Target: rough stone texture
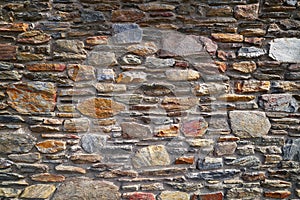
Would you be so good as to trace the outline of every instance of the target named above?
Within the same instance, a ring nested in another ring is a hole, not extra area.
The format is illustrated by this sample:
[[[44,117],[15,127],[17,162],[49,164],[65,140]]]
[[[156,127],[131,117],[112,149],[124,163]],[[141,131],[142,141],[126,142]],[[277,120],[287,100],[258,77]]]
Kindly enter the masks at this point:
[[[208,123],[202,118],[198,119],[200,120],[195,120],[183,122],[183,124],[181,126],[181,130],[187,138],[188,137],[199,137],[204,135],[208,127]]]
[[[104,135],[88,134],[89,135],[84,135],[81,139],[81,145],[84,150],[89,153],[95,153],[100,151],[100,148],[106,145],[107,138],[108,137]]]
[[[250,4],[248,5],[240,5],[236,6],[234,10],[234,14],[236,18],[241,19],[254,20],[258,18],[258,16],[259,4]]]
[[[17,41],[21,43],[32,44],[41,44],[46,43],[51,40],[51,36],[47,34],[40,31],[27,31],[29,32],[25,32],[19,35],[18,34],[18,39]]]
[[[104,118],[111,117],[115,115],[119,112],[125,109],[124,105],[121,104],[113,101],[109,99],[99,98],[92,98],[82,101],[77,107],[77,108],[81,113],[90,117],[97,118]]]
[[[237,147],[237,144],[234,142],[221,142],[223,143],[218,143],[215,147],[215,154],[218,156],[230,155],[234,154],[235,151]]]
[[[233,133],[239,137],[243,138],[247,138],[258,137],[268,134],[268,132],[271,127],[271,125],[269,121],[264,112],[254,111],[231,111],[229,114],[231,125],[231,126]]]
[[[95,70],[93,66],[82,65],[78,65],[73,64],[69,65],[68,66],[68,75],[71,80],[76,81],[84,81],[91,80],[95,79]]]
[[[42,153],[55,153],[63,150],[66,149],[66,142],[62,141],[54,140],[47,140],[40,142],[35,145],[39,152],[40,151]]]
[[[165,191],[164,191],[159,195],[160,200],[161,199],[162,200],[172,200],[176,199],[181,200],[188,200],[190,199],[188,193],[182,192]]]
[[[30,151],[33,147],[35,144],[36,138],[31,135],[32,134],[8,133],[1,133],[0,136],[0,149],[2,153],[7,153],[5,154],[12,153],[26,153]]]
[[[269,56],[274,59],[278,61],[285,62],[296,63],[300,62],[299,58],[298,54],[299,55],[300,50],[299,48],[300,40],[296,38],[279,38],[272,40],[270,43],[270,47]]]
[[[125,122],[121,124],[123,137],[126,138],[144,138],[151,137],[151,131],[149,127],[144,125],[141,125],[137,123],[133,123]]]
[[[45,199],[51,196],[55,190],[57,188],[53,185],[39,184],[35,185],[33,185],[26,187],[21,195],[21,198],[32,199]]]
[[[126,44],[137,43],[141,42],[142,38],[142,34],[143,32],[137,24],[132,23],[129,23],[125,24],[114,24],[113,27],[113,32],[114,34],[112,39],[114,43],[119,44]]]
[[[94,199],[113,200],[117,200],[121,197],[118,191],[119,188],[111,182],[95,180],[89,180],[85,178],[72,178],[74,179],[70,179],[64,183],[59,187],[58,188],[54,195],[53,200],[64,200],[67,198],[75,199],[79,197],[83,199]]]
[[[16,110],[21,113],[38,113],[49,112],[53,111],[56,103],[56,89],[54,83],[44,82],[26,82],[22,83],[11,84],[7,89],[8,99],[9,105]]]
[[[145,147],[141,149],[136,153],[132,159],[133,166],[137,168],[145,167],[150,166],[161,166],[168,165],[170,164],[170,160],[169,155],[164,146],[162,145],[154,145],[146,147]]]
[[[298,110],[298,104],[295,98],[291,97],[293,96],[289,94],[265,94],[260,97],[259,105],[267,111],[289,112],[297,112]]]

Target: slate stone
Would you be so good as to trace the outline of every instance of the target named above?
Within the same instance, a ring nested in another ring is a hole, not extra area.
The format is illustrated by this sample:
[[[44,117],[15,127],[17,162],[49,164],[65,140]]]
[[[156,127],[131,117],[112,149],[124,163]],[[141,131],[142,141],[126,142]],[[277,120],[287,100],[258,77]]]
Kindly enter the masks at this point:
[[[12,63],[4,62],[0,62],[0,70],[10,70],[14,68],[12,67],[14,67]]]
[[[238,198],[247,199],[251,199],[260,198],[262,196],[263,190],[260,188],[240,188],[234,187],[236,188],[231,188],[227,193],[226,197],[228,198],[232,198],[234,199]]]
[[[204,159],[200,159],[199,158],[198,163],[197,165],[198,169],[202,170],[206,170],[222,168],[223,166],[223,159],[221,158],[205,157]]]
[[[26,187],[20,197],[22,198],[29,199],[46,199],[52,195],[56,188],[54,185],[40,184],[35,184],[37,185],[33,185]]]
[[[274,59],[278,61],[292,63],[296,63],[300,62],[299,54],[300,50],[300,39],[296,38],[276,38],[270,42],[270,45],[269,56]]]
[[[112,200],[119,200],[120,198],[120,193],[118,192],[119,188],[111,182],[96,180],[91,180],[87,178],[70,178],[69,180],[65,181],[62,185],[58,187],[53,197],[53,200],[78,199],[76,198],[80,197],[82,199],[91,199]]]
[[[257,166],[261,164],[260,159],[255,156],[245,156],[247,157],[242,157],[237,159],[230,163],[227,164],[229,165],[233,165],[241,167],[250,167]]]
[[[232,178],[235,176],[239,175],[241,171],[238,169],[224,169],[226,170],[221,169],[219,170],[214,170],[199,172],[191,172],[187,174],[187,177],[193,179],[211,180],[221,179],[225,180],[224,179]]]
[[[243,47],[238,50],[238,57],[251,58],[256,58],[266,54],[266,51],[263,49],[255,47]]]
[[[8,99],[8,104],[20,113],[24,114],[29,113],[41,113],[54,111],[55,106],[56,102],[56,88],[53,83],[45,82],[40,82],[22,82],[9,85],[7,89]]]
[[[113,34],[112,41],[116,44],[123,44],[140,43],[142,40],[142,36],[143,32],[141,28],[137,24],[133,23],[127,23],[123,24],[113,24],[113,27],[112,25],[114,36]]]
[[[256,111],[230,111],[229,115],[231,124],[232,132],[237,136],[243,138],[248,138],[259,137],[263,135],[266,135],[271,127],[271,125],[269,121],[264,112]]]
[[[22,77],[21,73],[20,75],[18,71],[11,70],[13,71],[0,71],[0,80],[14,80],[16,81],[21,80]]]
[[[22,117],[15,115],[0,115],[0,122],[3,123],[7,123],[12,122],[16,123],[17,122],[24,122],[24,119]]]
[[[289,160],[300,161],[300,139],[288,139],[283,147],[283,159],[285,160]]]
[[[33,147],[35,144],[36,138],[29,134],[11,133],[1,133],[0,136],[0,152],[7,154],[10,153],[26,153],[30,151]]]
[[[105,135],[87,134],[83,136],[82,137],[80,141],[82,147],[86,152],[91,153],[97,153],[101,151],[101,147],[105,146],[108,138],[106,135]]]
[[[140,88],[145,95],[152,96],[159,96],[172,95],[174,91],[173,91],[175,88],[175,86],[171,84],[167,84],[163,83],[164,84],[157,83],[154,83],[150,84],[143,84]]]
[[[10,173],[0,172],[0,180],[3,181],[15,181],[20,179],[24,179],[24,176],[16,173]]]
[[[150,127],[148,126],[143,125],[138,123],[130,122],[123,122],[122,124],[121,122],[122,132],[123,138],[140,138],[142,139],[153,136],[151,134],[151,132]]]
[[[105,21],[105,17],[103,13],[99,11],[86,10],[82,10],[81,13],[81,18],[84,23],[97,22],[101,21]]]
[[[34,31],[30,31],[19,34],[18,37],[17,41],[20,43],[33,44],[41,44],[46,43],[51,40],[51,36],[50,35],[37,30],[32,30]]]
[[[288,112],[297,112],[298,110],[298,104],[295,98],[290,94],[263,94],[265,95],[261,95],[259,100],[259,104],[265,111],[269,111]]]

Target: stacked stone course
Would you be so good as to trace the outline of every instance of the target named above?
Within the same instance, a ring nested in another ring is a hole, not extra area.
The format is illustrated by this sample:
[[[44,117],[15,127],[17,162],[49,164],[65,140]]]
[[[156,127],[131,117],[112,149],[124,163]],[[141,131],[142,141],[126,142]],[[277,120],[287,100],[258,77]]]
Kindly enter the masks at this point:
[[[300,194],[300,125],[299,103],[300,99],[300,3],[296,0],[161,0],[1,0],[0,9],[0,199],[45,199],[54,200],[77,199],[182,200],[263,199],[300,199]]]

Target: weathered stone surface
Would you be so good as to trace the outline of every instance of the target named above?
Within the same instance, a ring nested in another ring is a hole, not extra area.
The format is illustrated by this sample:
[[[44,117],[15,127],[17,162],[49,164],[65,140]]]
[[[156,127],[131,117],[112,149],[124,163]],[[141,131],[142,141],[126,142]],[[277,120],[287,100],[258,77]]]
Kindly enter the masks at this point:
[[[155,127],[154,131],[155,135],[155,136],[160,137],[174,137],[178,136],[179,132],[179,128],[178,125],[172,124],[171,125],[167,125]]]
[[[165,146],[161,145],[153,145],[151,146],[145,147],[141,149],[134,155],[132,159],[132,163],[135,168],[138,168],[152,166],[165,166],[171,164],[170,161],[169,155],[165,148]]]
[[[170,84],[160,83],[154,83],[150,84],[144,84],[140,87],[145,95],[157,97],[158,96],[162,96],[169,95],[173,94],[173,90],[175,89],[174,85]]]
[[[22,190],[23,189],[9,188],[0,188],[0,196],[6,198],[4,197],[9,198],[14,198],[14,197],[16,198],[21,194]]]
[[[270,47],[269,56],[275,60],[283,62],[296,63],[300,62],[299,56],[300,47],[299,49],[300,39],[296,38],[276,38],[270,42]]]
[[[81,132],[87,132],[87,131],[89,127],[89,120],[87,119],[82,118],[80,119],[75,119],[65,120],[63,126],[65,131],[68,132],[74,133]]]
[[[184,192],[172,191],[163,191],[159,196],[160,199],[163,200],[174,200],[176,199],[180,200],[178,199],[183,200],[189,200],[190,198],[189,199],[189,194]]]
[[[89,37],[85,40],[86,44],[91,45],[104,45],[108,43],[108,36],[92,36],[94,37]]]
[[[124,122],[121,124],[122,130],[122,134],[124,138],[144,138],[151,137],[151,131],[149,126],[142,125],[138,123],[132,122]]]
[[[147,3],[145,4],[140,4],[138,5],[139,9],[143,10],[144,11],[170,11],[175,9],[175,6],[166,4],[156,3]]]
[[[239,147],[238,147],[236,151],[238,153],[236,154],[243,155],[254,155],[255,153],[255,146],[253,145],[247,145]]]
[[[238,102],[243,101],[241,102],[245,101],[244,102],[250,101],[256,98],[255,97],[254,95],[245,95],[229,94],[224,94],[226,95],[219,96],[218,99],[223,101],[232,102]]]
[[[97,71],[97,81],[102,82],[113,82],[115,81],[115,77],[116,75],[113,69],[100,69],[98,70]]]
[[[138,65],[142,64],[142,58],[140,56],[132,54],[129,54],[125,55],[121,58],[122,64],[131,65]]]
[[[181,126],[181,130],[187,138],[188,137],[200,137],[204,135],[208,127],[208,123],[206,122],[204,118],[199,118],[198,120],[194,120],[183,122]]]
[[[231,155],[234,154],[235,150],[236,150],[237,146],[236,142],[220,142],[222,143],[217,143],[217,145],[215,147],[214,151],[217,156]]]
[[[188,142],[190,146],[195,147],[205,147],[212,146],[214,144],[214,140],[210,139],[190,139],[186,141]]]
[[[81,141],[81,145],[84,150],[89,153],[95,153],[100,152],[101,147],[105,146],[107,141],[108,137],[104,135],[88,134],[83,136],[82,135]]]
[[[217,192],[215,193],[209,193],[197,195],[198,196],[199,196],[201,200],[223,200],[224,197],[223,192]]]
[[[32,64],[26,65],[26,69],[30,71],[37,72],[52,71],[56,71],[61,72],[65,70],[66,69],[66,65],[65,64],[53,63],[35,63],[37,64]]]
[[[14,46],[10,44],[0,44],[0,60],[14,60],[16,59],[17,51],[17,46]]]
[[[240,174],[240,170],[236,169],[224,169],[226,170],[221,169],[219,170],[214,170],[199,172],[193,172],[189,173],[186,175],[188,178],[197,179],[211,180],[222,179],[226,179],[231,178]]]
[[[253,172],[251,173],[247,172],[242,175],[242,179],[246,181],[261,181],[266,179],[266,176],[264,172]]]
[[[31,176],[31,178],[33,181],[44,182],[61,182],[65,181],[65,177],[63,175],[59,175],[46,173],[41,173],[43,174],[35,174]]]
[[[97,67],[108,67],[113,66],[117,64],[117,62],[116,58],[115,53],[109,52],[95,51],[91,51],[93,52],[89,53],[87,58],[86,61],[87,64],[90,65]]]
[[[39,152],[40,151],[42,153],[56,153],[62,151],[66,149],[66,142],[62,141],[54,140],[47,140],[40,142],[35,145]]]
[[[43,173],[48,171],[49,169],[49,167],[45,164],[39,164],[33,163],[35,164],[22,163],[18,163],[16,166],[19,171],[20,169],[20,172],[27,173]]]
[[[31,131],[36,132],[56,132],[60,131],[59,127],[46,125],[32,125],[29,127]]]
[[[197,169],[204,170],[217,169],[223,167],[223,162],[222,158],[205,157],[204,159],[199,159],[198,162],[197,166],[199,168]]]
[[[118,83],[125,83],[123,84],[128,83],[126,84],[131,83],[139,83],[146,82],[147,80],[147,74],[144,72],[133,72],[129,71],[127,72],[123,72],[120,74],[119,75],[116,81]]]
[[[131,23],[127,23],[125,24],[113,24],[112,29],[113,27],[113,32],[114,34],[112,38],[112,41],[117,44],[126,44],[137,43],[141,42],[143,32],[137,24]]]
[[[55,48],[55,50],[53,51],[60,53],[65,53],[63,52],[78,54],[84,54],[85,52],[84,47],[84,43],[82,41],[78,40],[56,40],[54,44]]]
[[[8,100],[9,105],[20,113],[38,113],[49,112],[53,111],[55,107],[56,97],[56,89],[54,83],[44,82],[23,82],[19,83],[12,84],[7,88]]]
[[[131,193],[123,193],[122,197],[125,199],[134,200],[155,200],[155,195],[153,193],[137,192],[133,192]]]
[[[105,17],[103,13],[98,11],[86,10],[81,10],[81,18],[84,23],[97,22],[101,21],[105,21]]]
[[[80,167],[71,166],[67,165],[57,165],[55,168],[56,171],[62,172],[77,173],[82,174],[86,174],[86,170]]]
[[[170,69],[165,72],[165,73],[168,80],[173,81],[194,81],[199,79],[200,77],[200,73],[198,71],[190,69],[186,70],[180,70]]]
[[[244,138],[248,138],[259,137],[267,134],[271,126],[271,125],[269,121],[264,112],[254,111],[231,111],[229,114],[231,125],[231,126],[233,133],[239,137]]]
[[[266,51],[264,49],[255,47],[243,47],[238,50],[238,57],[251,58],[256,58],[266,54]]]
[[[76,81],[81,81],[94,80],[95,78],[95,70],[93,66],[84,65],[70,64],[68,66],[68,75],[71,80]]]
[[[35,184],[37,185],[33,185],[26,187],[20,197],[22,198],[31,199],[45,199],[49,197],[53,194],[56,189],[57,188],[53,185],[39,184]]]
[[[245,156],[247,157],[242,157],[235,160],[228,164],[237,166],[242,167],[248,167],[257,166],[261,164],[260,159],[255,156]]]
[[[286,141],[286,143],[283,148],[283,159],[286,160],[291,160],[300,161],[300,149],[299,151],[300,143],[300,139],[290,139]]]
[[[178,111],[187,110],[197,105],[198,101],[199,101],[198,98],[192,97],[166,97],[162,100],[161,105],[166,111]]]
[[[254,20],[258,18],[259,4],[251,4],[247,5],[237,5],[234,10],[234,16],[238,19]]]
[[[264,192],[264,197],[271,198],[279,199],[283,199],[288,198],[291,194],[291,192],[289,191],[283,190],[280,190],[276,191],[270,191]]]
[[[292,186],[291,182],[289,182],[281,180],[273,180],[267,179],[262,182],[262,186],[268,188],[290,188]]]
[[[109,99],[99,98],[91,98],[83,101],[78,104],[77,108],[81,113],[90,117],[97,118],[106,118],[111,117],[117,114],[125,109],[125,107],[124,105],[113,101]]]
[[[32,30],[34,31],[30,31],[22,33],[19,35],[17,40],[19,43],[34,44],[41,44],[46,43],[51,40],[51,36],[47,34],[37,30]]]
[[[264,110],[269,111],[291,112],[297,112],[298,110],[298,104],[295,98],[293,98],[293,96],[289,94],[265,94],[260,96],[259,104]]]
[[[139,10],[133,9],[128,9],[126,10],[113,10],[112,13],[112,21],[115,22],[134,22],[143,19],[145,17],[145,13]]]
[[[41,157],[40,153],[36,153],[38,152],[34,153],[20,154],[12,154],[8,155],[8,158],[13,161],[16,162],[20,162],[33,163],[38,161],[42,158]]]
[[[214,33],[210,36],[213,36],[211,37],[217,41],[222,42],[243,42],[243,35],[236,34],[222,33]]]
[[[14,80],[16,81],[21,80],[22,76],[22,75],[19,74],[18,71],[0,71],[0,80]]]
[[[140,56],[144,56],[153,54],[157,52],[158,50],[158,48],[155,43],[151,42],[147,42],[143,43],[129,46],[127,48],[128,51],[136,54]]]
[[[241,61],[243,62],[233,63],[233,69],[234,69],[241,72],[246,73],[250,73],[256,70],[256,63],[253,61]]]
[[[121,84],[105,83],[97,83],[95,86],[96,90],[100,93],[104,93],[119,92],[125,92],[126,90],[127,89],[125,84]]]
[[[176,157],[175,164],[194,164],[194,162],[195,158],[193,156],[187,157],[186,156],[177,158]]]
[[[97,180],[90,180],[86,178],[72,178],[62,184],[57,190],[53,197],[53,200],[75,199],[79,197],[83,199],[91,199],[112,200],[119,200],[120,198],[120,193],[118,192],[119,188],[117,186],[110,182]]]
[[[236,92],[246,93],[257,92],[265,92],[270,90],[271,83],[269,82],[271,81],[265,81],[249,80],[245,80],[247,81],[236,82],[235,87]]]
[[[224,84],[216,83],[199,83],[201,84],[196,84],[194,88],[194,92],[196,96],[212,95],[216,95],[226,93],[228,90],[228,85]]]
[[[46,57],[42,54],[39,54],[27,52],[19,52],[17,55],[17,60],[22,61],[28,61],[26,62],[33,61],[40,61],[44,59]]]
[[[13,133],[1,133],[0,136],[0,152],[7,154],[10,153],[26,153],[30,151],[32,149],[35,144],[36,138],[29,134]]]
[[[260,198],[262,195],[263,190],[255,187],[256,188],[231,188],[227,193],[226,197],[229,198],[238,198],[247,199]]]
[[[2,23],[0,26],[0,32],[24,32],[28,30],[29,26],[29,24],[25,23]]]
[[[71,161],[77,164],[81,164],[92,163],[98,162],[102,160],[102,156],[101,156],[97,154],[75,154],[77,155],[73,155],[70,157]]]
[[[175,64],[175,60],[171,58],[167,59],[162,59],[154,57],[147,57],[145,63],[146,66],[148,67],[161,68],[166,67],[170,67],[174,65]]]

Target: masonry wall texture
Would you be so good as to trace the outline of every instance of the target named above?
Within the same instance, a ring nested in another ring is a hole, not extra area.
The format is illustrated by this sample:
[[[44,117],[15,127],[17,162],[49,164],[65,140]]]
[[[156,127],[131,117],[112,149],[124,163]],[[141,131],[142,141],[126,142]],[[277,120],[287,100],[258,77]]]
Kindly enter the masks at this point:
[[[234,199],[300,199],[300,116],[299,111],[300,87],[300,3],[296,0],[159,0],[0,0],[0,11],[0,199],[49,199],[53,200],[82,199],[116,200],[120,199],[137,200],[211,200]]]

